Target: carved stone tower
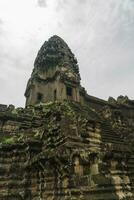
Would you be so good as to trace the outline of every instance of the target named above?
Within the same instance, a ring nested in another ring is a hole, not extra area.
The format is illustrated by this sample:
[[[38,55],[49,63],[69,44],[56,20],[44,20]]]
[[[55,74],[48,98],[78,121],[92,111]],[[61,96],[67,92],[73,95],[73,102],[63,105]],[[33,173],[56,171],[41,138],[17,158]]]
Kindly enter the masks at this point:
[[[25,94],[26,100],[26,106],[30,105],[34,105],[40,103],[40,102],[44,103],[57,100],[60,101],[67,100],[71,100],[79,102],[80,100],[80,93],[79,95],[80,87],[80,76],[77,61],[67,44],[59,37],[58,36],[54,36],[49,39],[49,40],[45,42],[39,51],[37,56],[35,60],[33,72],[32,71],[31,77],[28,82]]]

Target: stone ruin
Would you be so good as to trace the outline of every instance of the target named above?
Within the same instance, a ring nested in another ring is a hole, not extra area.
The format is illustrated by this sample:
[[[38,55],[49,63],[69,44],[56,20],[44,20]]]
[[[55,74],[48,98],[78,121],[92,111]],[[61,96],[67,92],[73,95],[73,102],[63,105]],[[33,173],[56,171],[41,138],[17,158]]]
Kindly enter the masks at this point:
[[[26,108],[16,108],[12,105],[0,105],[0,200],[134,200],[134,101],[125,96],[119,96],[116,100],[111,97],[107,101],[88,95],[86,91],[80,84],[80,77],[78,64],[76,59],[66,43],[58,36],[54,36],[42,45],[34,64],[34,69],[28,82],[25,94],[26,98]]]

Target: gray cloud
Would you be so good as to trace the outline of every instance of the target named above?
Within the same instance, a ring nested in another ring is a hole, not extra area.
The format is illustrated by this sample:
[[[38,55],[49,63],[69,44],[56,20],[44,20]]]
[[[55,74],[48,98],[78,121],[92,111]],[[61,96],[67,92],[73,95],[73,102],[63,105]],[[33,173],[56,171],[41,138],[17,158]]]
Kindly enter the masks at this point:
[[[3,20],[1,18],[0,20],[0,25],[4,24],[3,23]]]
[[[38,6],[41,7],[47,7],[47,0],[38,0]]]
[[[3,25],[4,23],[2,19],[0,17],[0,35],[2,35],[3,31]]]

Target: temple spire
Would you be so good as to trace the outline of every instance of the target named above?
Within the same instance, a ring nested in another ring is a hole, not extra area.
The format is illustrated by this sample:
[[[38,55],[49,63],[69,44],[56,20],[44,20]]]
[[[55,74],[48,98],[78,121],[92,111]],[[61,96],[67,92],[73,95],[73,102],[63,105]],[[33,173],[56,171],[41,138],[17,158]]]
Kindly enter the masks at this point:
[[[58,36],[54,35],[47,41],[43,44],[38,53],[34,63],[34,68],[30,78],[28,82],[25,94],[26,98],[26,105],[34,105],[40,102],[44,102],[43,103],[56,100],[61,101],[65,99],[67,99],[75,101],[80,101],[79,95],[80,81],[79,67],[78,66],[77,60],[72,52],[66,43]]]

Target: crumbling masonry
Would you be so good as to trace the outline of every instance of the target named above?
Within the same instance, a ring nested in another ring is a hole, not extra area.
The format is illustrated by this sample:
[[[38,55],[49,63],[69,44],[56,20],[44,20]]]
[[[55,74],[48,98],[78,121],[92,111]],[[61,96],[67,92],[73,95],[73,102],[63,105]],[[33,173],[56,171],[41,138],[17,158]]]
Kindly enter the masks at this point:
[[[134,200],[134,101],[120,95],[117,100],[110,97],[108,102],[89,95],[87,93],[80,83],[80,76],[77,61],[67,44],[58,36],[54,36],[44,43],[39,52],[35,61],[33,71],[31,77],[28,82],[25,94],[26,98],[26,108],[16,108],[13,106],[0,105],[0,200]]]

